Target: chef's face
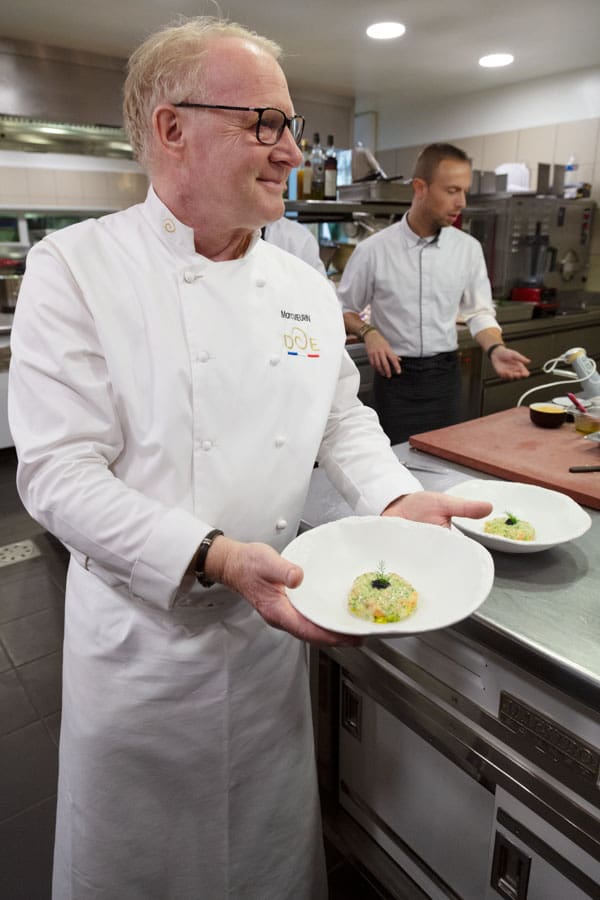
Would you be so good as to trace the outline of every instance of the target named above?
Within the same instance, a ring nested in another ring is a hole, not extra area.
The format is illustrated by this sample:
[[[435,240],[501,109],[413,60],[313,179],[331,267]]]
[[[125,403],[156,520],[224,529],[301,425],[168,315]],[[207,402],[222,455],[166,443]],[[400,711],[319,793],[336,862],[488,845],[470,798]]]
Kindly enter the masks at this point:
[[[472,177],[472,171],[470,163],[452,159],[443,159],[436,168],[432,179],[430,183],[418,178],[414,179],[415,196],[419,204],[420,213],[429,223],[436,230],[453,224],[466,205],[466,195],[470,186]]]
[[[185,171],[190,200],[198,203],[217,226],[253,230],[281,217],[284,212],[283,193],[290,170],[300,163],[302,155],[287,126],[276,145],[263,145],[256,138],[257,113],[245,111],[178,108],[186,138]],[[275,59],[249,42],[239,39],[226,38],[217,41],[204,52],[205,76],[203,97],[188,97],[189,102],[277,108],[292,117],[294,111],[284,74]]]

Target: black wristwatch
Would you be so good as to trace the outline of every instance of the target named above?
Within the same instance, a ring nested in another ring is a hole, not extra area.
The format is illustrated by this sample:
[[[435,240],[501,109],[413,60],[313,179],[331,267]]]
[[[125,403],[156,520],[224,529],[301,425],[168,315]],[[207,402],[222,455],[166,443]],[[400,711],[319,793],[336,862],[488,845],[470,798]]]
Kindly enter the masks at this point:
[[[214,541],[217,537],[223,535],[223,531],[219,529],[213,529],[206,535],[201,542],[194,561],[193,569],[197,580],[203,587],[208,588],[213,586],[215,582],[207,577],[204,572],[204,568],[208,552]]]

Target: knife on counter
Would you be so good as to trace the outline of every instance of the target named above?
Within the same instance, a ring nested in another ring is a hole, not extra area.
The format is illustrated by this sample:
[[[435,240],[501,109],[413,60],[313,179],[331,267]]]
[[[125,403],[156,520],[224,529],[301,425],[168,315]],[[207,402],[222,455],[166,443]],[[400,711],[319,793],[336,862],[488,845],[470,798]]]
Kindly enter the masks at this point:
[[[415,463],[402,460],[398,460],[409,470],[441,474],[446,474],[450,471],[446,468],[430,466],[425,463]]]

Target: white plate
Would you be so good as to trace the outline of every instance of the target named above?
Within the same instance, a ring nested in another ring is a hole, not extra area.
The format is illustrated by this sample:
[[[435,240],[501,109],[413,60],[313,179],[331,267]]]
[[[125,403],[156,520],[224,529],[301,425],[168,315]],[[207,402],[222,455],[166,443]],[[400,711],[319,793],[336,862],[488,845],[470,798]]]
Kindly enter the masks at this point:
[[[595,432],[585,435],[585,439],[589,440],[595,443],[599,443],[600,445],[600,432]]]
[[[566,396],[552,398],[552,402],[557,405],[562,406],[568,410],[572,410],[576,409],[576,408],[572,401]],[[586,408],[592,405],[592,403],[590,400],[582,398],[578,398],[580,403]]]
[[[304,616],[322,627],[344,634],[389,636],[393,634],[408,634],[443,628],[468,616],[482,604],[493,586],[494,570],[492,557],[483,547],[458,532],[437,526],[390,517],[362,516],[345,518],[309,530],[294,539],[282,553],[283,557],[300,565],[304,570],[304,580],[297,589],[288,590],[290,601]],[[355,578],[366,571],[376,571],[381,560],[387,571],[396,573],[410,582],[418,593],[417,610],[406,619],[396,623],[376,624],[359,619],[347,610],[347,598]]]
[[[577,538],[586,532],[591,526],[591,518],[581,506],[565,494],[526,483],[473,479],[453,486],[445,492],[456,497],[490,501],[493,505],[492,514],[483,519],[453,518],[453,522],[466,534],[491,549],[512,553],[535,553]],[[532,541],[520,541],[484,533],[485,521],[505,515],[507,511],[528,522],[535,528],[536,538]]]

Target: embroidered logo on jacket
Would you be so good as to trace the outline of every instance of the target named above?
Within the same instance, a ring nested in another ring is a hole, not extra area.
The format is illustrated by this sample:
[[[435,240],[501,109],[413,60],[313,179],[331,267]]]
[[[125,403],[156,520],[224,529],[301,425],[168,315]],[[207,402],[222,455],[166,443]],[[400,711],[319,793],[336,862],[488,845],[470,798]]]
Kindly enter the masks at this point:
[[[320,357],[318,344],[316,339],[310,336],[301,328],[294,326],[290,333],[284,333],[284,343],[288,356],[303,356],[309,358],[316,358]]]
[[[296,325],[294,325],[289,332],[284,332],[283,336],[284,340],[284,345],[289,356],[303,356],[307,358],[319,358],[320,354],[317,339],[309,335],[306,330]],[[301,321],[310,323],[310,315],[305,313],[292,313],[287,311],[281,310],[281,317],[287,320]]]

